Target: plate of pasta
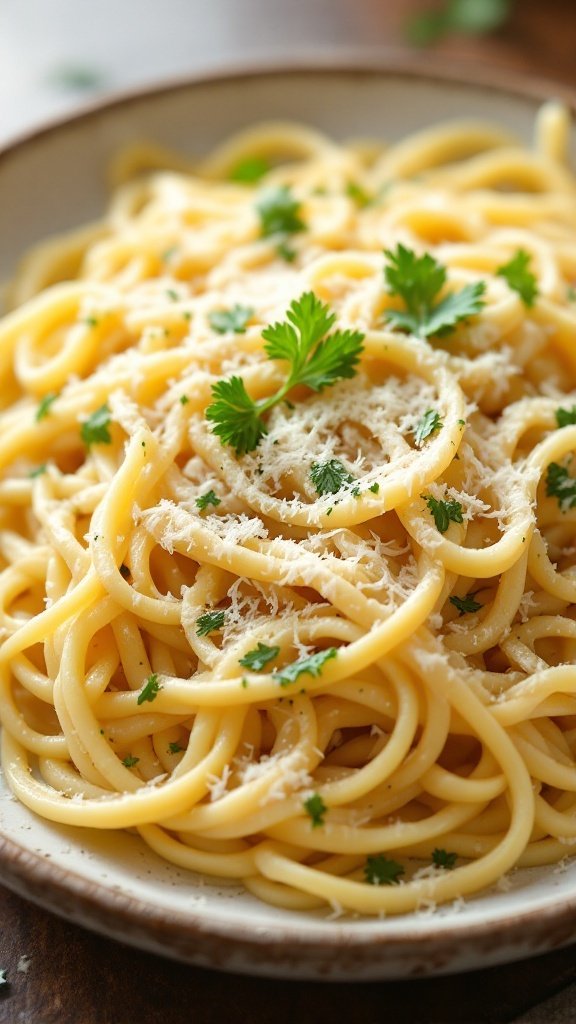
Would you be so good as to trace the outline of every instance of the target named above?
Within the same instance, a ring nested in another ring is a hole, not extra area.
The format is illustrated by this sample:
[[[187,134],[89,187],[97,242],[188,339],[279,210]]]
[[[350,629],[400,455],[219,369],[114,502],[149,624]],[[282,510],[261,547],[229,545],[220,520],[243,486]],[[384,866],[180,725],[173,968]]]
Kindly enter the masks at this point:
[[[0,325],[2,379],[0,473],[0,720],[2,724],[0,856],[7,885],[76,921],[147,948],[222,969],[323,978],[378,978],[487,966],[570,942],[576,932],[576,574],[576,182],[571,167],[570,99],[397,70],[348,69],[253,72],[181,84],[114,102],[23,140],[0,155],[6,311]]]

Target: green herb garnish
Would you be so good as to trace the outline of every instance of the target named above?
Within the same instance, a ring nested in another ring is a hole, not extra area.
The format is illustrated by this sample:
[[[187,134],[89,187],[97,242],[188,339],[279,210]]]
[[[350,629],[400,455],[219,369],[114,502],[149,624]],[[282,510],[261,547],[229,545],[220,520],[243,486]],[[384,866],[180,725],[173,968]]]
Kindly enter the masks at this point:
[[[250,184],[258,182],[268,173],[271,168],[269,161],[262,157],[253,156],[245,158],[235,165],[230,172],[229,176],[229,180],[236,182]]]
[[[322,669],[327,661],[337,656],[337,649],[332,647],[311,655],[303,656],[293,663],[288,665],[281,669],[278,675],[278,681],[282,687],[287,686],[294,682],[302,675],[307,674],[318,678],[322,673]]]
[[[324,817],[328,809],[319,793],[315,793],[303,802],[304,807],[311,820],[311,827],[314,828],[324,825]]]
[[[560,407],[555,412],[555,416],[558,428],[561,428],[570,425],[576,424],[576,404],[570,410]]]
[[[530,261],[530,256],[526,251],[519,249],[510,261],[496,270],[496,274],[504,278],[510,288],[519,294],[524,304],[528,307],[532,307],[538,294],[537,281],[536,277],[528,268]]]
[[[433,517],[437,528],[440,533],[445,533],[448,529],[450,522],[463,523],[462,507],[460,503],[454,500],[445,501],[436,499],[430,495],[422,495],[423,499],[425,500],[429,510]]]
[[[266,665],[277,657],[280,651],[280,647],[276,646],[270,647],[258,641],[257,648],[248,651],[244,657],[239,660],[239,664],[244,667],[255,672],[261,672]]]
[[[240,333],[245,333],[247,323],[254,313],[252,308],[236,304],[228,310],[224,309],[212,311],[208,317],[210,325],[215,332],[222,334],[229,332]]]
[[[281,185],[264,191],[256,205],[256,209],[260,218],[261,236],[265,238],[273,236],[283,237],[303,231],[306,226],[300,215],[301,203],[293,197],[291,190],[287,185]]]
[[[224,610],[215,610],[217,611],[208,612],[202,615],[197,619],[196,626],[196,635],[200,637],[209,635],[211,633],[219,630],[224,626],[225,618],[225,614]]]
[[[399,243],[395,252],[386,250],[385,255],[389,261],[384,272],[390,294],[400,296],[406,304],[406,310],[388,310],[385,317],[388,322],[402,330],[424,338],[433,337],[442,337],[450,333],[458,323],[478,313],[484,305],[485,284],[481,282],[467,285],[459,291],[450,293],[440,300],[436,299],[446,283],[447,270],[428,253],[419,256]]]
[[[432,853],[432,858],[433,864],[437,867],[443,868],[447,870],[452,870],[456,866],[457,854],[440,848],[435,848]]]
[[[331,459],[323,463],[313,463],[310,472],[311,478],[316,490],[319,495],[331,494],[335,494],[339,492],[345,484],[351,484],[355,482],[355,478],[350,474],[339,460],[335,459]]]
[[[200,511],[204,511],[209,506],[217,506],[221,503],[221,499],[219,499],[213,490],[209,490],[209,491],[195,499],[195,504]]]
[[[159,683],[157,674],[153,673],[148,678],[137,698],[137,704],[141,705],[146,702],[153,702],[162,687]]]
[[[414,432],[415,443],[417,447],[421,447],[425,439],[442,428],[443,424],[440,419],[440,414],[435,410],[430,409],[426,411],[415,427]]]
[[[175,741],[169,743],[168,748],[168,752],[173,755],[183,751],[186,749],[181,746],[179,742]]]
[[[45,462],[29,472],[28,476],[32,479],[36,478],[46,473],[47,469],[47,465]]]
[[[106,402],[94,412],[81,426],[80,434],[84,444],[88,447],[94,444],[102,443],[109,444],[113,441],[108,428],[111,421],[111,412]]]
[[[372,885],[394,885],[399,883],[400,876],[406,873],[403,866],[394,860],[386,858],[383,854],[376,856],[369,856],[364,867],[364,872],[367,882]]]
[[[137,765],[140,759],[131,755],[129,755],[123,759],[122,764],[127,768],[131,768]]]
[[[235,376],[212,385],[213,402],[206,410],[206,418],[215,424],[213,431],[221,440],[222,444],[231,445],[238,456],[254,450],[267,431],[263,415],[285,398],[290,390],[297,385],[305,385],[318,393],[342,379],[354,377],[362,349],[363,334],[357,331],[337,330],[328,334],[337,317],[312,292],[308,292],[292,302],[287,313],[287,320],[267,327],[261,334],[266,343],[264,348],[268,358],[284,360],[289,364],[289,374],[285,382],[274,395],[265,400],[255,401],[247,394],[242,378]]]
[[[45,395],[39,402],[35,415],[35,419],[38,423],[45,418],[49,413],[53,402],[58,398],[58,394],[52,392]]]
[[[565,511],[576,506],[576,478],[570,476],[567,468],[557,463],[551,463],[548,467],[546,481],[546,492],[547,496],[556,497],[561,510]]]
[[[450,603],[458,610],[460,616],[480,610],[483,606],[483,604],[475,600],[475,596],[479,591],[470,592],[462,598],[455,596],[450,596],[449,599]]]

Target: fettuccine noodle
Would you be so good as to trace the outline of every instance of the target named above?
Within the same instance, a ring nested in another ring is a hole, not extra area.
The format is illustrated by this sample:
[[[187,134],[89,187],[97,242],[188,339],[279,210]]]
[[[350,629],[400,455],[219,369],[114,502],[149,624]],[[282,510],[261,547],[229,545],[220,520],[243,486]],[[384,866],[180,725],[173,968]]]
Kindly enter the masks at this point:
[[[115,164],[116,190],[106,219],[41,246],[26,259],[9,290],[10,310],[0,325],[0,558],[2,772],[15,795],[37,815],[83,829],[137,829],[144,842],[174,865],[237,882],[270,904],[305,910],[327,905],[371,915],[403,913],[477,893],[498,882],[514,867],[554,864],[576,843],[576,484],[570,471],[576,440],[576,183],[567,165],[568,117],[560,106],[543,107],[531,151],[492,126],[465,122],[436,127],[389,147],[363,140],[343,146],[297,124],[265,124],[237,136],[195,165],[150,147],[133,147]],[[361,332],[363,349],[353,373],[318,391],[300,385],[266,414],[264,436],[246,453],[222,441],[207,413],[216,383],[239,375],[253,401],[268,399],[287,381],[286,363],[266,353],[262,334],[310,291],[335,314],[336,329]],[[446,268],[445,297],[482,281],[483,307],[436,336],[401,328],[390,313],[405,308],[384,277],[388,258],[399,245]],[[265,230],[261,207],[275,191],[293,204],[300,226]],[[502,271],[520,252],[535,283],[531,300]],[[341,484],[319,488],[313,474],[330,464]],[[444,523],[434,510],[453,510]]]

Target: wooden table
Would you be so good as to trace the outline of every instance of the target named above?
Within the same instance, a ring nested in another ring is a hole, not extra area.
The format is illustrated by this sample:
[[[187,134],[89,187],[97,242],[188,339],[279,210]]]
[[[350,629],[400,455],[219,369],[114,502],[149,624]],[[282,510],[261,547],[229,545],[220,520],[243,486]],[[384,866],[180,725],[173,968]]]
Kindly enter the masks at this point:
[[[576,956],[574,947],[518,964],[456,977],[404,982],[337,986],[221,975],[161,959],[99,937],[59,919],[0,889],[0,967],[7,969],[9,984],[0,987],[0,1024],[180,1024],[189,1017],[197,1024],[226,1021],[273,1024],[330,1024],[339,1019],[374,1024],[385,1020],[395,1024],[499,1024],[509,1021],[544,1024],[569,1024],[575,1019],[576,989]],[[487,65],[549,77],[576,86],[576,0],[518,0],[509,25],[487,38],[450,38],[438,45],[433,54],[421,53],[423,63],[441,55],[443,63]],[[382,43],[396,56],[406,49],[402,28],[410,11],[426,5],[424,0],[349,0],[349,11],[344,20],[358,30],[345,38],[352,43]],[[335,0],[332,10],[323,0],[291,0],[300,4],[303,29],[321,33],[321,20],[346,14],[344,0]],[[273,0],[235,0],[246,4],[247,16],[254,17],[259,5],[269,13]],[[564,990],[551,1007],[541,1002],[560,990]]]

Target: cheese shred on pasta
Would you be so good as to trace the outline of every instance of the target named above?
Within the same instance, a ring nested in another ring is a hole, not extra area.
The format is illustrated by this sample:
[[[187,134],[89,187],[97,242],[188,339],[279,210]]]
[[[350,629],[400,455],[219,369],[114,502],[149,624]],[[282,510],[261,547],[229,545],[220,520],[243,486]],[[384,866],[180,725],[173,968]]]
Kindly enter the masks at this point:
[[[568,117],[560,106],[546,105],[539,116],[532,150],[490,125],[461,122],[430,129],[389,147],[366,141],[341,146],[302,126],[273,123],[247,130],[195,165],[142,146],[116,161],[116,191],[106,219],[39,247],[26,259],[10,288],[10,310],[0,325],[0,636],[2,768],[11,790],[32,812],[56,822],[91,829],[134,829],[163,858],[187,870],[236,881],[267,902],[302,911],[328,905],[370,915],[404,913],[481,892],[515,867],[554,864],[576,843],[576,214],[576,183],[567,165]],[[363,349],[352,373],[319,390],[299,385],[265,414],[263,437],[245,453],[220,440],[208,412],[217,383],[237,376],[254,402],[273,396],[287,380],[287,362],[267,355],[261,335],[308,292],[335,314],[335,330],[361,332]],[[482,283],[479,309],[436,334],[404,326],[392,315],[407,310],[385,273],[399,247],[446,269],[438,301]],[[509,269],[521,266],[531,283],[528,294]],[[270,206],[284,202],[284,221]]]

